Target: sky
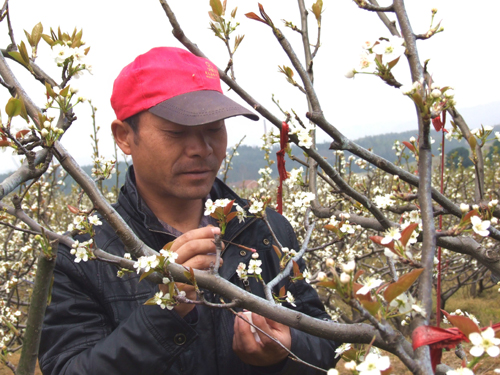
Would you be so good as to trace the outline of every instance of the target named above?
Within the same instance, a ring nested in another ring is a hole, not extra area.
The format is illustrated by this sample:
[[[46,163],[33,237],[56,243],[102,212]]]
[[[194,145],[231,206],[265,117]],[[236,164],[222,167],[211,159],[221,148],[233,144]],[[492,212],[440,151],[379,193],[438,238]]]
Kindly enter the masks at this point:
[[[99,146],[104,156],[111,157],[113,150],[110,125],[115,116],[109,103],[113,82],[120,70],[137,56],[156,46],[181,46],[171,33],[171,27],[159,1],[153,0],[85,0],[24,0],[10,2],[11,19],[17,42],[26,41],[23,30],[30,31],[41,20],[46,34],[51,27],[68,32],[83,28],[83,38],[91,48],[87,60],[93,67],[93,73],[71,82],[72,86],[78,87],[80,95],[91,99],[96,109],[96,122],[100,127]],[[315,87],[327,119],[349,138],[355,139],[368,135],[417,129],[415,111],[411,101],[397,90],[384,84],[377,76],[359,75],[352,79],[345,78],[344,73],[358,63],[362,42],[390,36],[387,30],[375,13],[361,10],[350,0],[324,0],[324,8],[320,48],[314,63]],[[457,109],[474,114],[465,119],[472,128],[500,123],[500,70],[496,67],[498,59],[496,18],[500,10],[500,3],[496,0],[479,0],[472,7],[469,1],[421,0],[406,2],[409,18],[415,33],[425,33],[429,28],[432,8],[438,8],[436,20],[441,20],[445,31],[428,40],[418,42],[420,61],[430,59],[429,70],[438,84],[452,86],[456,93]],[[243,0],[228,0],[228,12],[238,6],[236,18],[240,23],[234,35],[246,35],[234,57],[236,81],[259,102],[281,119],[281,112],[272,101],[272,95],[287,112],[293,108],[304,120],[307,109],[304,95],[286,82],[285,77],[278,73],[278,65],[292,66],[269,28],[264,24],[247,19],[243,14],[258,11],[257,1]],[[168,0],[185,34],[220,68],[227,66],[228,56],[225,46],[209,29],[209,0]],[[92,130],[91,110],[88,104],[79,104],[75,109],[78,119],[63,137],[62,143],[82,165],[90,164],[92,151],[90,135]],[[304,58],[300,35],[284,26],[282,19],[301,25],[297,3],[291,0],[260,0],[265,10],[293,45],[298,56]],[[254,122],[240,117],[228,120],[229,146],[234,145],[245,135],[245,145],[259,145],[265,126],[264,121]],[[10,62],[21,84],[38,106],[43,107],[45,103],[44,87],[21,68]],[[59,83],[61,70],[56,66],[49,46],[41,40],[36,63]],[[0,154],[0,174],[12,170],[19,164],[19,159],[8,150]],[[411,84],[409,69],[404,58],[392,70],[397,80],[404,84]],[[0,47],[5,48],[10,42],[5,21],[0,24]],[[316,39],[316,22],[311,12],[309,19],[312,44]],[[5,119],[4,103],[9,99],[5,89],[0,92],[0,108]],[[498,106],[490,105],[488,111],[470,110],[475,107],[497,102]],[[223,84],[226,95],[242,103],[240,99]],[[317,140],[324,141],[329,139],[320,133]],[[313,2],[306,0],[306,5],[309,9]],[[23,120],[16,120],[20,126]]]

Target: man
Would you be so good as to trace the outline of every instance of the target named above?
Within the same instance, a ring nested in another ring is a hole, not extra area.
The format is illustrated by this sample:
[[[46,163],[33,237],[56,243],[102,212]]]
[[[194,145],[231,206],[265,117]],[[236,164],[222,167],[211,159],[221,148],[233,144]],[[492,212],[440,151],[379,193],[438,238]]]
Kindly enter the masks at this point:
[[[125,67],[115,81],[111,102],[117,117],[111,127],[117,144],[125,154],[132,156],[133,162],[115,208],[131,228],[149,247],[159,250],[167,243],[174,240],[171,250],[179,254],[176,262],[197,269],[208,269],[215,260],[214,234],[220,233],[203,214],[205,199],[233,198],[242,208],[247,204],[218,179],[216,175],[226,152],[227,140],[224,118],[241,115],[256,121],[258,117],[223,95],[217,70],[209,61],[178,48],[155,48]],[[288,359],[288,352],[261,333],[257,342],[248,325],[225,309],[213,309],[202,305],[180,304],[170,311],[142,304],[158,290],[158,286],[144,280],[139,283],[138,275],[131,273],[122,278],[116,278],[116,267],[102,262],[75,263],[69,249],[61,247],[58,254],[51,305],[47,309],[40,350],[40,365],[44,374],[311,374],[317,371]],[[263,221],[248,217],[244,222],[231,221],[224,236],[226,242],[220,274],[233,283],[263,297],[263,287],[253,279],[245,283],[236,276],[236,267],[241,262],[247,263],[252,255],[233,244],[237,243],[257,249],[262,263],[262,278],[269,282],[279,271],[279,261],[272,248],[272,235]],[[253,323],[277,339],[305,361],[327,369],[334,365],[334,342],[314,337],[254,314]],[[282,282],[295,297],[298,310],[318,318],[329,319],[314,290],[304,281],[294,283]],[[126,251],[111,227],[105,223],[97,228],[94,240],[98,248],[123,257]],[[290,224],[280,214],[268,209],[269,220],[282,246],[298,249],[298,244]],[[189,299],[197,299],[193,287],[180,284]],[[205,290],[204,296],[207,300],[218,303],[220,298]]]

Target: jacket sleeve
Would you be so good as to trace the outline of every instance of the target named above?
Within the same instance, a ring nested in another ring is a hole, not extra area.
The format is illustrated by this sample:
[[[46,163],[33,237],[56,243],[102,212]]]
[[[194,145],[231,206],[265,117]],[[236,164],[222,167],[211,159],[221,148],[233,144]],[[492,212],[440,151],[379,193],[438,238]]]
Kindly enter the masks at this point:
[[[42,333],[40,352],[40,366],[44,375],[103,374],[164,374],[172,364],[178,355],[188,347],[197,337],[195,330],[175,312],[151,306],[138,305],[128,318],[116,327],[112,322],[106,309],[88,289],[89,281],[78,265],[74,264],[67,251],[60,249],[54,275],[54,288],[52,294],[52,301],[47,310]],[[84,264],[92,268],[96,269],[92,264]]]

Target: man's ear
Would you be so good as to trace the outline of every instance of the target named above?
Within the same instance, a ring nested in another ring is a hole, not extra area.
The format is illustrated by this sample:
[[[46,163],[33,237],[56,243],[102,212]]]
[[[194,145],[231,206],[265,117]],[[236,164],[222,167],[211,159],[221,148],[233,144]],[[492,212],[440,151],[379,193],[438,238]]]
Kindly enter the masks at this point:
[[[127,155],[131,155],[131,145],[134,141],[134,133],[131,127],[125,122],[124,122],[117,119],[112,122],[111,127],[112,132],[116,143],[123,153]]]

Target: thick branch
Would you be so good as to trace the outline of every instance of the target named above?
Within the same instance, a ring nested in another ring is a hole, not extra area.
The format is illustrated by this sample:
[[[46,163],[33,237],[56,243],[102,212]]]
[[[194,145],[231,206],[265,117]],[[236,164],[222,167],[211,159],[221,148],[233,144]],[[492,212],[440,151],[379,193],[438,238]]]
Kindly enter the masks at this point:
[[[30,375],[34,374],[37,362],[38,352],[43,321],[47,304],[47,300],[52,282],[53,271],[55,266],[58,243],[52,243],[52,253],[49,259],[43,252],[39,255],[34,285],[28,314],[27,325],[24,335],[22,349],[18,367],[16,371],[16,375]]]

